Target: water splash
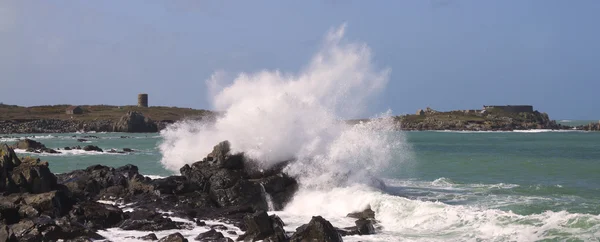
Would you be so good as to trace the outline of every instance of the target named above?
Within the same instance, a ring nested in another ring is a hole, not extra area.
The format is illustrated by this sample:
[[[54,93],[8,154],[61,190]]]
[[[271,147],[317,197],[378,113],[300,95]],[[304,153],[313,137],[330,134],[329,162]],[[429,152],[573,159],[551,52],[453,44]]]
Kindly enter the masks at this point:
[[[185,164],[193,162],[206,155],[215,144],[223,140],[230,140],[233,152],[241,152],[260,161],[261,166],[268,167],[278,162],[294,158],[298,160],[293,167],[289,167],[288,172],[314,184],[331,184],[325,180],[361,181],[366,174],[376,174],[392,159],[391,150],[401,148],[403,138],[388,139],[389,132],[393,130],[394,121],[388,112],[374,121],[352,126],[340,121],[344,118],[363,114],[371,99],[384,88],[389,78],[390,69],[377,69],[371,62],[372,53],[366,44],[349,42],[344,39],[345,25],[329,32],[324,39],[322,46],[305,68],[297,73],[283,73],[277,70],[252,73],[241,73],[232,80],[227,80],[227,75],[219,70],[207,81],[209,93],[215,109],[225,111],[214,123],[190,121],[176,123],[161,132],[164,142],[159,146],[163,156],[161,161],[166,168],[175,171]]]

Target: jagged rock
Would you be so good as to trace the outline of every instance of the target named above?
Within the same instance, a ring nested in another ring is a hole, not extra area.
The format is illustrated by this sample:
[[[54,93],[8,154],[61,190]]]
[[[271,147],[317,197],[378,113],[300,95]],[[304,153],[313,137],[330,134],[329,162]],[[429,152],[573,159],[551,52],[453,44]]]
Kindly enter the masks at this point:
[[[4,225],[0,225],[0,242],[16,242],[18,241],[17,238],[13,232],[8,226]]]
[[[287,241],[287,237],[284,229],[284,225],[280,218],[275,215],[269,217],[269,215],[264,211],[259,211],[251,215],[246,216],[244,219],[246,227],[246,232],[238,238],[238,240],[251,241],[265,240],[275,242],[283,241]]]
[[[180,176],[170,176],[165,178],[157,179],[152,180],[151,183],[155,191],[159,194],[182,194],[192,192],[199,189],[194,183],[190,183],[186,177]]]
[[[137,167],[130,165],[126,166],[127,168],[115,168],[99,165],[95,165],[89,167],[84,170],[77,170],[67,173],[60,174],[57,176],[58,182],[66,186],[72,195],[81,200],[87,200],[96,198],[102,191],[104,189],[115,186],[120,186],[123,190],[128,186],[129,176],[130,174],[135,175],[134,173],[137,171]]]
[[[19,212],[19,208],[14,204],[9,202],[5,202],[3,201],[0,205],[0,224],[6,224],[8,225],[13,224],[19,222],[19,216],[20,218]]]
[[[37,141],[29,139],[25,139],[20,140],[13,146],[17,149],[29,150],[28,149],[38,150],[46,148],[43,144]]]
[[[19,241],[55,241],[59,239],[68,240],[77,239],[75,238],[84,237],[98,239],[103,239],[103,237],[92,231],[82,226],[77,225],[65,220],[53,220],[48,217],[40,216],[41,217],[31,220],[24,220],[11,226],[13,232]]]
[[[373,220],[362,218],[360,219],[355,221],[356,227],[360,235],[364,235],[375,234],[375,230],[373,222]]]
[[[87,145],[82,148],[85,151],[92,151],[103,152],[103,150],[97,146],[91,145]]]
[[[32,207],[38,211],[42,214],[48,215],[52,217],[59,217],[65,215],[71,208],[74,202],[62,191],[51,191],[51,192],[36,194],[22,194],[21,196],[23,203]]]
[[[213,242],[225,242],[234,241],[229,238],[227,238],[220,232],[218,232],[214,229],[212,229],[204,233],[199,234],[195,239],[196,241]]]
[[[20,165],[17,166],[12,169],[10,179],[10,183],[13,183],[20,192],[39,193],[47,192],[56,189],[57,182],[54,174],[50,172],[47,162],[42,162],[38,159],[27,158],[21,161]],[[4,186],[9,190],[8,183]],[[11,190],[17,190],[15,189],[10,189]]]
[[[159,242],[188,242],[188,240],[179,233],[175,233],[170,235],[169,235],[160,239]]]
[[[63,150],[72,150],[72,148],[68,147],[64,147]]]
[[[358,212],[349,213],[347,216],[347,217],[359,219],[375,219],[375,213],[371,208],[369,205],[365,210]]]
[[[142,209],[139,209],[132,212],[125,213],[128,218],[119,224],[119,228],[126,230],[154,231],[168,230],[173,229],[180,229],[183,223],[179,222],[173,222],[170,218],[166,218],[154,211]]]
[[[319,241],[326,242],[341,242],[342,238],[335,228],[331,224],[331,223],[320,216],[313,216],[311,220],[308,224],[300,226],[292,236],[290,242]]]
[[[101,229],[109,228],[114,226],[121,222],[124,218],[122,210],[116,206],[94,202],[89,201],[85,201],[74,206],[72,210],[70,211],[69,216],[76,221],[83,224],[88,228]]]
[[[134,152],[134,150],[129,148],[123,148],[123,152]]]
[[[19,208],[18,212],[20,217],[23,218],[34,218],[39,216],[40,214],[40,212],[33,207],[29,205],[20,205]]]
[[[141,240],[153,241],[158,240],[157,236],[155,235],[157,234],[151,233],[150,234],[137,238]]]
[[[149,118],[145,117],[142,113],[133,111],[129,111],[128,113],[121,117],[119,121],[113,126],[113,131],[116,132],[142,133],[145,132],[157,132],[158,130],[157,125]]]

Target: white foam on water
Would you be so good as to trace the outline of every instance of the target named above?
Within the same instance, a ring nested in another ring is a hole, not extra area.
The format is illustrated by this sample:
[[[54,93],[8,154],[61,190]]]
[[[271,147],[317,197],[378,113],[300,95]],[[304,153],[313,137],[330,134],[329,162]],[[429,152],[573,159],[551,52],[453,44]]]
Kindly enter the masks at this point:
[[[379,192],[370,187],[359,185],[336,188],[328,191],[300,191],[282,212],[274,212],[293,227],[306,223],[310,220],[311,216],[320,215],[329,220],[334,226],[341,227],[353,225],[353,220],[345,218],[346,214],[353,211],[360,211],[369,205],[375,212],[376,218],[384,228],[379,234],[357,238],[362,241],[473,241],[477,240],[490,241],[533,241],[543,239],[553,239],[577,238],[588,240],[600,236],[600,216],[596,215],[578,214],[564,212],[545,212],[541,214],[527,215],[520,215],[499,210],[456,205],[448,205],[443,203],[412,200]],[[345,241],[353,239],[345,237]]]
[[[232,225],[218,221],[209,220],[205,220],[206,226],[198,226],[192,221],[186,219],[175,217],[170,217],[173,221],[185,223],[188,229],[179,229],[159,231],[129,231],[116,228],[111,228],[97,232],[108,240],[113,241],[136,242],[144,240],[137,239],[150,233],[155,233],[159,239],[174,233],[181,233],[184,237],[190,241],[194,241],[195,237],[202,233],[209,231],[211,225],[216,225],[220,224],[225,226],[229,229],[226,231],[234,231],[238,235],[232,235],[224,231],[216,230],[222,233],[225,237],[229,237],[235,241],[239,235],[243,233],[240,229]]]
[[[41,152],[43,153],[27,152],[26,150],[20,149],[14,149],[15,153],[20,154],[25,154],[35,156],[81,156],[102,155],[127,155],[127,153],[111,153],[107,152],[89,151],[73,149],[71,150],[67,150],[61,149],[55,151],[62,152],[60,153],[49,153]]]

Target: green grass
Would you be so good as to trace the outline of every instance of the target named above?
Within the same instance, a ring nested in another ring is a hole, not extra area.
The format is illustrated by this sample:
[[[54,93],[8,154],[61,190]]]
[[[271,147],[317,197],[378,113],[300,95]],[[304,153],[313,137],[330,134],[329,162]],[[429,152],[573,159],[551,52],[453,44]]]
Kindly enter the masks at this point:
[[[66,114],[66,109],[71,105],[54,105],[25,107],[13,105],[0,104],[0,120],[25,120],[48,119],[58,119],[89,120],[111,120],[115,121],[125,114],[129,111],[137,111],[143,113],[145,116],[157,121],[170,120],[176,121],[188,117],[208,116],[215,113],[207,110],[200,110],[188,108],[171,107],[155,106],[146,108],[134,106],[89,105],[82,105],[83,114],[75,115]]]

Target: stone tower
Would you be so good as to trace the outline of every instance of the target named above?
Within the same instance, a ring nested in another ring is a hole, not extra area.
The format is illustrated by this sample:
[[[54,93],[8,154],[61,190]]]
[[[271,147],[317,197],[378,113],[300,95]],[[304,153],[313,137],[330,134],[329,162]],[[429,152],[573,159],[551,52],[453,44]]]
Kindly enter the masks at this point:
[[[139,94],[138,97],[138,107],[148,107],[148,94]]]

